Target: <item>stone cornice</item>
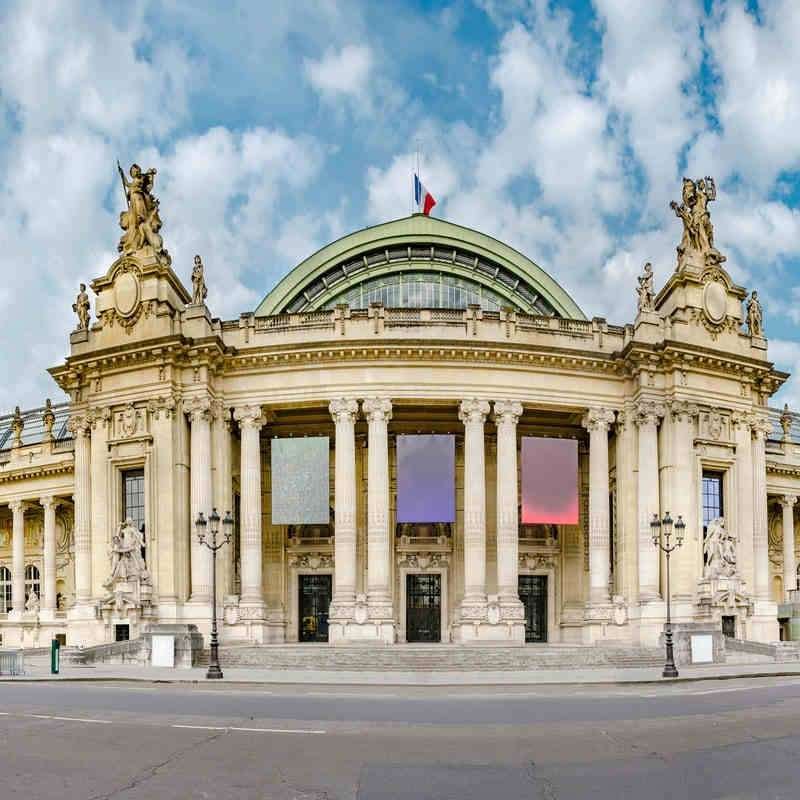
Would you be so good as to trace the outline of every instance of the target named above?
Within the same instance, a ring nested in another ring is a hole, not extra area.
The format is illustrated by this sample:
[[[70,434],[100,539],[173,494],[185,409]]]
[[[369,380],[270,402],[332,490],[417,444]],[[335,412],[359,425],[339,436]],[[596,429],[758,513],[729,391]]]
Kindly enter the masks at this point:
[[[8,483],[14,481],[45,477],[53,475],[64,474],[69,474],[74,472],[74,461],[70,459],[47,464],[37,464],[35,463],[8,470],[0,470],[0,483]]]

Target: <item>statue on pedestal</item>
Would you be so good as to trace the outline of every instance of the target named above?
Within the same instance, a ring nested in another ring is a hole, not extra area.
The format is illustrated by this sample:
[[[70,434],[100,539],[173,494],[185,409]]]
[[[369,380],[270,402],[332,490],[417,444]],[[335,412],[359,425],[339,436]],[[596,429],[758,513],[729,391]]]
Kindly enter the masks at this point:
[[[87,330],[89,326],[90,316],[90,301],[86,289],[86,284],[80,283],[79,292],[72,307],[78,318],[77,330]]]
[[[704,265],[719,265],[727,259],[714,247],[714,233],[707,204],[716,199],[716,186],[712,177],[707,176],[696,181],[683,177],[681,205],[673,201],[669,205],[683,223],[683,235],[678,247],[679,263],[695,254]]]
[[[130,177],[127,179],[118,161],[118,170],[126,197],[127,209],[120,214],[119,225],[125,232],[121,237],[118,247],[119,252],[126,254],[133,254],[149,245],[157,257],[169,264],[171,259],[163,246],[163,240],[159,232],[162,224],[159,212],[159,201],[152,193],[156,174],[156,170],[152,168],[143,172],[140,166],[134,163],[129,170]]]
[[[207,294],[207,287],[204,278],[204,267],[200,255],[195,255],[194,260],[194,267],[192,273],[192,285],[193,289],[192,296],[192,304],[196,305],[200,305],[204,304]]]
[[[26,601],[25,606],[25,611],[32,614],[38,614],[40,610],[40,603],[38,594],[34,591],[31,591]]]
[[[651,263],[648,262],[644,264],[643,274],[637,278],[638,284],[637,290],[638,300],[638,312],[650,312],[654,311],[654,296],[653,271]]]
[[[763,338],[764,333],[763,328],[763,313],[761,305],[758,299],[757,291],[753,291],[747,303],[746,312],[748,332],[751,337],[758,337]]]

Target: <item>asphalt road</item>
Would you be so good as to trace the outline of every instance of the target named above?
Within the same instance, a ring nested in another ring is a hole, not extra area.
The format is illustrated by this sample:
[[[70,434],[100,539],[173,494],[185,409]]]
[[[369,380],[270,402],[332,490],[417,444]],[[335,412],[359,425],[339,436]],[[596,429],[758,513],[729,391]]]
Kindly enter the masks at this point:
[[[671,800],[716,798],[774,800],[800,797],[800,679],[755,679],[661,686],[464,689],[420,688],[357,689],[321,687],[224,687],[79,683],[0,683],[0,798],[44,799],[251,798],[287,799],[356,798],[360,800],[492,800],[589,798]]]

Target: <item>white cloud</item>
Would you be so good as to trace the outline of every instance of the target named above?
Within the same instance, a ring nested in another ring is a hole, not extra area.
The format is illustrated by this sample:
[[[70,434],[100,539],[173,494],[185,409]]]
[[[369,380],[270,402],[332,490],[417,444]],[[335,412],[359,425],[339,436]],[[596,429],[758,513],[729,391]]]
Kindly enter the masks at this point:
[[[363,97],[367,91],[373,66],[373,55],[369,46],[349,44],[338,50],[329,48],[319,60],[306,59],[304,63],[305,73],[309,82],[313,88],[326,98],[333,99],[339,96]]]

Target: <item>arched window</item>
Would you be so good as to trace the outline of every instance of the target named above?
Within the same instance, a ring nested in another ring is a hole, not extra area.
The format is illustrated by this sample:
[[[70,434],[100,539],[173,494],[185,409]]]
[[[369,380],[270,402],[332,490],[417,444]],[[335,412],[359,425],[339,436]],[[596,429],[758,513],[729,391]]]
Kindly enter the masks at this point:
[[[12,607],[12,582],[10,570],[4,566],[0,566],[0,613],[8,613]]]
[[[27,602],[32,592],[34,592],[38,598],[41,598],[40,583],[40,572],[37,566],[30,564],[25,567],[25,601]]]

